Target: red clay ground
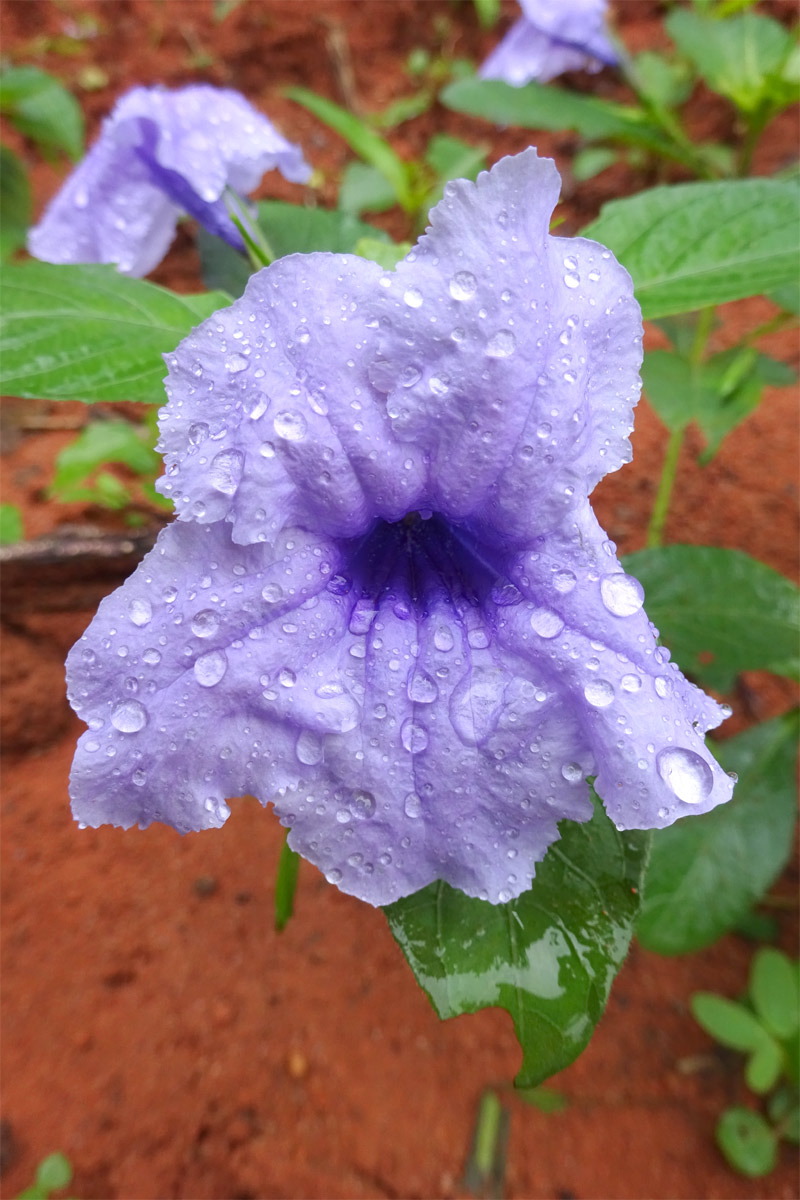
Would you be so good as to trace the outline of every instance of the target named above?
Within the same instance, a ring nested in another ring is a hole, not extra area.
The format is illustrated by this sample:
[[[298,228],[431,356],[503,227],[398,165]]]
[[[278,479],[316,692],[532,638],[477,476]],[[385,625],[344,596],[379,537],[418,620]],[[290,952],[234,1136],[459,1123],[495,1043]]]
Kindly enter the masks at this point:
[[[38,1160],[57,1148],[69,1155],[77,1175],[69,1193],[84,1200],[232,1200],[243,1198],[449,1197],[463,1194],[461,1177],[481,1089],[510,1084],[520,1059],[508,1016],[498,1010],[439,1024],[395,946],[381,913],[335,891],[306,863],[301,868],[297,915],[280,937],[272,929],[272,888],[282,831],[254,802],[240,802],[223,831],[181,838],[168,829],[77,831],[68,814],[66,780],[79,722],[68,715],[63,694],[63,655],[91,617],[91,610],[52,614],[53,590],[15,599],[4,615],[6,759],[2,851],[3,1114],[14,1136],[1,1194],[11,1198],[31,1180]],[[716,1054],[688,1013],[688,997],[701,987],[735,995],[745,984],[752,945],[730,936],[705,953],[668,961],[634,948],[615,986],[607,1013],[583,1058],[553,1082],[570,1098],[568,1110],[548,1117],[506,1093],[513,1113],[505,1184],[509,1197],[588,1200],[795,1197],[796,1167],[787,1151],[773,1177],[750,1182],[730,1172],[712,1145],[718,1111],[743,1097],[738,1063]],[[443,42],[451,53],[479,58],[494,39],[478,30],[471,5],[441,0],[246,2],[218,25],[206,0],[106,0],[102,3],[11,0],[4,10],[4,53],[17,61],[37,61],[72,84],[88,64],[106,71],[109,85],[84,95],[92,133],[116,96],[134,82],[209,80],[238,87],[282,125],[329,178],[323,200],[333,202],[335,176],[348,156],[337,140],[278,94],[281,87],[301,83],[340,100],[349,76],[334,48],[349,42],[355,100],[376,109],[408,89],[399,68],[412,47]],[[695,465],[692,439],[683,453],[668,539],[742,548],[796,578],[797,398],[774,391],[704,470]],[[22,504],[30,537],[67,520],[98,523],[98,511],[57,508],[42,499],[55,454],[71,434],[17,428],[81,416],[79,405],[16,409],[4,464],[5,498]],[[599,516],[623,552],[641,547],[665,444],[663,429],[644,403],[638,412],[634,463],[603,484],[596,495]],[[533,140],[519,130],[502,134],[439,109],[399,131],[398,148],[416,154],[436,128],[492,143],[492,160]],[[728,732],[788,708],[793,691],[780,681],[752,676],[729,699],[736,711]],[[567,232],[581,227],[605,199],[642,183],[621,167],[575,193],[565,207]],[[658,5],[638,0],[616,5],[625,39],[633,48],[659,44]],[[85,12],[101,23],[75,59],[42,48],[41,35],[70,31]],[[729,306],[716,345],[729,345],[771,311],[764,301]],[[770,134],[756,167],[772,170],[795,152],[796,122],[787,119]],[[173,287],[197,288],[195,256],[179,243],[158,276]],[[697,128],[729,134],[721,106],[700,95],[695,108]],[[52,192],[63,169],[45,165],[33,172],[39,204]],[[561,135],[538,141],[566,169],[576,141]],[[797,366],[797,339],[783,333],[765,344]],[[302,192],[269,176],[264,192],[298,200]],[[795,946],[796,917],[783,916],[782,943]],[[790,872],[778,890],[795,895],[798,877]],[[591,84],[613,95],[614,83],[602,77]]]

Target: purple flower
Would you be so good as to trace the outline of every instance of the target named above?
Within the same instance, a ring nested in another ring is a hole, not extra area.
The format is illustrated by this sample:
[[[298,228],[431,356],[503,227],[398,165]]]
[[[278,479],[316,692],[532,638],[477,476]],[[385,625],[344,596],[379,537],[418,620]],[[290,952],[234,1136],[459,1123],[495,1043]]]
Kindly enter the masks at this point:
[[[524,13],[483,64],[479,72],[482,78],[503,80],[513,86],[521,86],[533,79],[544,83],[565,72],[573,70],[597,71],[604,65],[616,65],[620,59],[605,31],[606,0],[519,0]]]
[[[290,255],[252,277],[243,298],[205,321],[168,358],[168,403],[161,413],[164,494],[173,498],[179,515],[129,581],[104,603],[67,663],[71,701],[90,727],[79,742],[72,777],[73,812],[86,825],[166,822],[183,832],[222,825],[229,797],[249,793],[274,806],[292,845],[346,892],[382,905],[442,878],[471,895],[502,902],[526,889],[562,818],[586,821],[591,816],[588,775],[620,828],[660,827],[729,799],[733,784],[704,746],[703,732],[724,718],[722,707],[682,677],[642,610],[642,587],[623,571],[587,500],[597,480],[631,458],[628,436],[640,387],[641,319],[629,276],[601,244],[547,234],[560,182],[554,165],[531,149],[471,181],[449,184],[422,240],[393,273],[351,255]]]
[[[227,188],[244,195],[254,190],[267,170],[276,168],[291,182],[306,182],[311,172],[298,147],[285,140],[238,92],[196,84],[173,91],[160,87],[136,87],[121,98],[103,125],[100,137],[57,194],[38,225],[29,232],[28,249],[34,257],[55,263],[114,262],[123,272],[142,277],[157,265],[171,244],[179,216],[186,212],[213,233],[242,249],[242,237],[231,219],[223,196]]]

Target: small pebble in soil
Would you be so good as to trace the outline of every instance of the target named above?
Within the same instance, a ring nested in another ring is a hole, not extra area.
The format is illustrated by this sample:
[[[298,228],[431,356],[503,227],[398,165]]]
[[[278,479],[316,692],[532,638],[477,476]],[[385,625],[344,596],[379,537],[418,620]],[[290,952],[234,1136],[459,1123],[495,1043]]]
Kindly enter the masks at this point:
[[[287,1067],[289,1075],[296,1080],[304,1079],[308,1072],[308,1061],[304,1054],[299,1050],[295,1049],[290,1051],[287,1060]]]
[[[195,879],[192,886],[196,895],[202,898],[207,898],[213,895],[218,889],[218,881],[214,878],[210,876],[200,876]]]

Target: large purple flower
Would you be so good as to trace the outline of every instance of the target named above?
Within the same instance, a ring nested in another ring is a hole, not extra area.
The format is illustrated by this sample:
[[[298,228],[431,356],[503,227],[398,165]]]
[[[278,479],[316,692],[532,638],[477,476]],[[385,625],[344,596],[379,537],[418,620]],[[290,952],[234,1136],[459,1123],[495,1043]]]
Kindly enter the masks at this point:
[[[703,732],[721,721],[723,710],[679,673],[642,609],[642,587],[624,573],[587,500],[595,482],[630,458],[628,436],[640,387],[641,323],[629,276],[600,244],[547,234],[560,180],[553,164],[529,150],[469,182],[450,183],[420,242],[392,274],[349,254],[290,255],[252,278],[242,299],[203,322],[169,357],[168,403],[162,412],[163,492],[174,499],[179,515],[127,584],[106,600],[67,663],[71,701],[90,727],[79,743],[72,778],[73,813],[85,825],[167,822],[183,832],[222,825],[229,797],[249,793],[273,803],[294,847],[346,891],[381,905],[442,878],[471,895],[501,903],[526,889],[562,818],[590,818],[588,775],[620,828],[660,827],[729,799],[732,783],[704,746]]]
[[[115,262],[121,271],[140,277],[158,265],[172,241],[179,215],[187,212],[212,233],[243,249],[242,237],[230,217],[223,193],[229,188],[240,195],[253,191],[266,171],[276,167],[291,182],[306,182],[311,172],[298,147],[285,140],[238,92],[195,84],[171,92],[163,87],[135,87],[119,100],[89,153],[70,175],[36,227],[29,232],[28,248],[34,257],[56,263]]]
[[[606,0],[519,0],[524,13],[483,64],[479,72],[482,78],[500,79],[514,86],[520,86],[532,80],[546,82],[565,72],[573,70],[597,71],[605,65],[615,65],[620,59],[605,31]]]

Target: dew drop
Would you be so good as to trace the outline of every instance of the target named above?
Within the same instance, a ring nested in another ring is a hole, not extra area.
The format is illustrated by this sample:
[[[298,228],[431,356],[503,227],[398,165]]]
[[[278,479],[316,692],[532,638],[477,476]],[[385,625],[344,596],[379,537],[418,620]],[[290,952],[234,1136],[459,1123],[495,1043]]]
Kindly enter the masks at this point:
[[[567,762],[562,765],[561,770],[562,777],[569,783],[576,783],[582,780],[584,776],[583,770],[580,765],[574,762]]]
[[[658,696],[663,699],[669,695],[671,688],[670,680],[662,676],[657,676],[654,681],[654,687]]]
[[[461,740],[468,745],[476,745],[487,738],[495,727],[504,703],[504,678],[502,672],[495,668],[479,668],[466,675],[454,689],[450,703],[450,714],[453,727]]]
[[[553,585],[555,590],[561,594],[567,594],[573,590],[577,582],[575,574],[569,570],[563,570],[556,573],[553,577]]]
[[[514,352],[516,348],[516,339],[513,333],[509,330],[501,329],[494,334],[487,343],[486,352],[488,356],[496,358],[503,358],[511,356]]]
[[[404,302],[408,307],[415,308],[419,308],[423,303],[424,298],[422,293],[417,287],[412,287],[405,291],[403,298]]]
[[[688,749],[677,747],[670,747],[659,752],[656,758],[656,765],[660,776],[678,799],[687,804],[699,804],[709,796],[713,788],[713,775],[710,767],[699,755]]]
[[[285,410],[276,415],[273,421],[273,426],[277,435],[287,441],[297,442],[303,440],[307,432],[307,422],[301,413]]]
[[[407,692],[409,699],[416,703],[425,704],[433,703],[437,699],[439,692],[438,686],[432,677],[425,672],[417,670],[408,677]]]
[[[470,647],[474,649],[484,649],[488,647],[490,640],[489,636],[485,630],[481,628],[470,629],[467,635],[467,640]]]
[[[355,816],[362,819],[372,817],[376,810],[376,804],[374,796],[371,792],[364,790],[356,790],[353,794],[350,803],[351,810]]]
[[[428,733],[424,726],[419,723],[412,720],[407,720],[401,728],[401,742],[406,751],[412,754],[416,754],[425,750],[428,744]]]
[[[564,629],[564,622],[559,615],[546,608],[537,608],[530,614],[530,624],[534,631],[541,637],[547,639],[556,637]]]
[[[212,651],[201,656],[195,661],[193,669],[196,681],[203,687],[212,687],[219,683],[227,671],[227,659],[223,651]]]
[[[303,764],[311,766],[319,764],[323,757],[323,749],[321,740],[316,734],[309,730],[302,730],[298,737],[295,748],[297,759]]]
[[[191,625],[191,630],[194,635],[201,638],[211,637],[217,632],[219,625],[219,621],[216,613],[208,609],[199,612],[192,618]]]
[[[642,681],[640,676],[633,674],[627,674],[621,677],[620,685],[622,690],[628,693],[635,693],[640,691],[642,686]]]
[[[452,277],[449,284],[449,290],[452,298],[459,301],[464,301],[470,299],[475,293],[477,286],[477,281],[475,276],[471,273],[467,271],[461,271]]]
[[[244,460],[243,454],[237,450],[227,450],[219,452],[212,461],[209,474],[210,483],[215,490],[227,495],[233,495],[237,491],[243,470]]]
[[[454,638],[450,629],[446,626],[440,625],[434,630],[433,640],[435,648],[441,652],[445,653],[451,651],[454,645]]]
[[[280,602],[283,598],[283,589],[276,583],[268,583],[263,588],[261,594],[263,600],[270,604],[275,604]]]
[[[614,690],[612,685],[607,681],[600,679],[589,681],[584,688],[584,695],[589,704],[597,708],[604,708],[610,705],[614,699]]]
[[[522,598],[522,594],[516,586],[509,582],[497,583],[492,589],[491,594],[491,599],[500,607],[507,607],[512,606],[520,602]]]
[[[134,625],[141,627],[149,623],[152,618],[152,606],[148,600],[137,598],[131,601],[129,605],[129,613],[130,619]]]
[[[248,365],[248,361],[242,354],[235,353],[225,359],[225,367],[228,372],[232,374],[236,374],[245,370]]]
[[[336,885],[342,881],[342,872],[337,868],[332,868],[326,873],[326,878],[329,883]]]
[[[290,688],[294,686],[296,682],[296,674],[291,669],[284,667],[279,671],[278,678],[281,685],[286,688]]]
[[[156,648],[148,648],[143,652],[142,659],[145,664],[154,666],[161,662],[161,654]]]
[[[603,577],[600,586],[602,601],[608,611],[614,616],[625,617],[632,615],[641,609],[644,601],[644,589],[637,579],[621,572]]]
[[[411,819],[417,819],[421,817],[422,813],[422,802],[420,796],[416,793],[412,792],[405,797],[404,806],[404,811],[406,816]]]
[[[125,733],[135,733],[144,728],[148,721],[148,712],[141,703],[135,700],[130,700],[119,705],[113,710],[110,718],[112,726],[120,732]]]

